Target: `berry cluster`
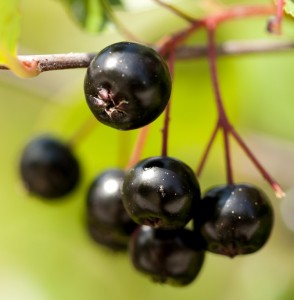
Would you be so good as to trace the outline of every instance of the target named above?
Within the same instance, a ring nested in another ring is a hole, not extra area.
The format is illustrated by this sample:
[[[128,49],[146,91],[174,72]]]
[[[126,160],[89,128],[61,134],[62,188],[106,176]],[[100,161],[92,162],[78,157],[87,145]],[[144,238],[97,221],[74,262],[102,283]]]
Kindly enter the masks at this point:
[[[229,182],[225,185],[214,187],[202,195],[198,181],[192,169],[182,161],[166,155],[164,150],[162,155],[138,160],[135,164],[125,170],[115,168],[105,170],[97,175],[89,187],[86,198],[86,225],[89,233],[96,242],[116,251],[128,250],[133,264],[137,270],[150,276],[154,281],[181,286],[191,283],[197,276],[203,264],[206,251],[231,257],[255,252],[261,248],[269,238],[273,224],[273,210],[269,201],[264,193],[252,185]],[[111,45],[104,49],[94,58],[87,71],[84,86],[87,103],[97,119],[103,123],[120,130],[134,129],[149,124],[161,114],[168,105],[171,92],[171,75],[165,62],[157,52],[150,48],[136,43],[122,42]],[[79,181],[79,166],[70,148],[53,138],[45,136],[34,140],[27,145],[22,155],[20,168],[23,181],[30,192],[44,198],[56,199],[72,191]]]

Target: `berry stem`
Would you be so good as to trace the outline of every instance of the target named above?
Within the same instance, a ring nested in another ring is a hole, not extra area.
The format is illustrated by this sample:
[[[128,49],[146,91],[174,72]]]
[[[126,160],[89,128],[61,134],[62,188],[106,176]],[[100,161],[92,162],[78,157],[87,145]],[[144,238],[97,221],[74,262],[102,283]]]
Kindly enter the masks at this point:
[[[149,131],[150,125],[147,125],[142,128],[139,131],[135,145],[131,154],[128,162],[125,168],[127,170],[134,166],[140,159],[142,153],[146,142],[147,136]]]
[[[283,15],[284,10],[285,0],[277,0],[276,7],[276,14],[277,20],[280,24],[282,23]]]
[[[229,185],[233,184],[233,174],[232,169],[231,156],[229,140],[229,131],[224,128],[223,127],[223,132],[224,146],[225,154],[226,172],[227,184]]]
[[[245,143],[241,137],[233,127],[229,130],[234,138],[255,166],[265,179],[271,186],[275,192],[276,196],[279,198],[281,198],[285,196],[284,192],[280,186],[266,170],[257,159],[252,152]]]
[[[215,139],[218,131],[219,129],[219,124],[217,123],[212,133],[208,143],[203,154],[199,164],[196,170],[196,173],[197,177],[200,177],[201,174],[204,166],[206,162],[207,158],[212,146]]]
[[[94,118],[89,118],[78,128],[73,135],[69,140],[68,143],[67,143],[70,148],[74,148],[75,147],[83,141],[92,131],[98,123],[96,119]]]
[[[216,25],[223,22],[232,20],[256,16],[267,16],[271,15],[275,13],[275,9],[274,5],[270,4],[261,4],[259,5],[236,5],[226,8],[222,11],[206,18],[205,21],[206,24],[210,23],[214,23]]]
[[[162,148],[161,155],[163,156],[167,156],[168,152],[168,141],[169,129],[170,117],[171,99],[170,99],[165,109],[164,120],[164,125],[162,131]],[[168,65],[172,80],[173,82],[174,75],[174,71],[175,55],[175,51],[172,51],[169,56],[168,63]]]
[[[215,95],[215,99],[218,115],[217,129],[222,127],[223,134],[225,154],[226,170],[227,184],[233,184],[233,179],[231,161],[230,148],[228,136],[230,131],[231,126],[229,122],[226,114],[221,96],[217,72],[217,66],[216,62],[217,58],[215,38],[215,27],[216,25],[213,20],[207,24],[208,42],[208,59],[211,78],[213,89]]]
[[[216,61],[217,57],[215,39],[215,32],[216,24],[214,19],[211,19],[210,22],[207,22],[208,44],[208,58],[211,77],[213,88],[215,94],[215,98],[218,115],[218,121],[213,135],[210,141],[208,149],[204,157],[205,160],[207,156],[216,133],[219,128],[222,128],[223,132],[224,144],[225,152],[226,170],[227,184],[233,184],[233,179],[231,161],[231,156],[229,144],[229,134],[232,134],[233,138],[237,141],[239,145],[255,166],[262,175],[271,186],[275,192],[276,196],[279,198],[283,197],[285,194],[280,186],[270,175],[253,154],[251,150],[246,145],[241,137],[230,123],[226,114],[220,92],[217,71]],[[201,161],[201,169],[204,163]]]
[[[282,33],[282,23],[284,10],[285,0],[276,0],[276,7],[275,11],[271,17],[269,19],[267,25],[267,30],[271,33],[279,35]]]

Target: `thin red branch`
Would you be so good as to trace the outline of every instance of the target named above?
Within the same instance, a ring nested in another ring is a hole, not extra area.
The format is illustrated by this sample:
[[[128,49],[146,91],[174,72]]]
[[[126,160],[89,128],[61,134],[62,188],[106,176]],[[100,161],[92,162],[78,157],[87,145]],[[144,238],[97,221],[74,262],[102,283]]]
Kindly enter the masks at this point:
[[[125,168],[127,170],[134,166],[140,159],[146,142],[148,133],[149,131],[150,125],[147,125],[140,129],[139,128],[139,132],[136,141],[135,145],[131,154],[128,162]]]
[[[68,145],[71,147],[75,147],[83,141],[94,129],[99,123],[96,119],[91,117],[91,118],[88,119],[84,121],[84,123],[78,128],[70,139],[69,138]]]
[[[250,17],[263,16],[269,16],[275,13],[275,9],[274,5],[270,4],[262,4],[258,5],[237,5],[230,7],[227,8],[223,11],[215,15],[209,16],[203,21],[207,24],[209,23],[213,23],[216,25],[228,21],[232,21],[238,19]]]
[[[229,132],[226,128],[222,127],[223,131],[224,146],[225,156],[226,170],[226,174],[227,184],[233,184],[233,176],[231,159],[231,155],[229,139]]]
[[[215,24],[216,23],[212,22],[207,24],[208,42],[208,59],[211,79],[214,93],[218,116],[218,127],[222,128],[223,132],[224,146],[225,154],[226,172],[227,184],[233,184],[233,179],[231,161],[230,149],[228,137],[230,130],[231,126],[229,122],[226,114],[221,96],[220,88],[218,78],[216,61],[217,61],[216,45],[215,38]]]
[[[219,129],[219,125],[218,121],[216,125],[214,128],[208,143],[205,149],[199,164],[196,170],[196,174],[199,178],[201,174],[207,159],[211,149],[214,141],[216,137],[217,133]]]
[[[255,166],[265,179],[271,186],[275,192],[276,196],[279,198],[281,198],[285,196],[284,192],[280,186],[266,170],[262,165],[257,159],[249,148],[245,143],[241,137],[234,128],[231,128],[230,132],[235,139],[238,143],[245,153],[253,163]]]
[[[280,35],[282,32],[282,22],[283,18],[285,1],[283,0],[276,0],[276,10],[275,15],[271,16],[268,21],[267,28],[270,33],[272,33]]]
[[[215,96],[215,101],[217,109],[218,115],[218,120],[216,128],[213,134],[215,135],[218,128],[222,128],[223,132],[224,143],[225,153],[226,171],[227,183],[232,185],[233,181],[231,159],[229,140],[229,134],[231,134],[236,140],[245,153],[253,163],[262,175],[267,181],[271,186],[275,192],[277,197],[282,197],[285,195],[282,189],[279,185],[271,176],[267,171],[256,158],[230,123],[227,116],[223,103],[221,96],[218,79],[216,62],[217,58],[215,38],[215,31],[216,25],[215,20],[210,21],[212,22],[207,22],[208,44],[208,59],[211,78],[214,92]],[[215,136],[213,136],[210,141],[212,145]],[[205,154],[205,160],[208,154],[209,150]],[[203,166],[203,162],[201,168],[201,170]],[[211,146],[209,143],[209,148]]]
[[[171,103],[171,99],[170,99],[165,109],[164,124],[162,131],[162,148],[161,155],[163,156],[167,156],[168,150],[168,139],[169,133],[170,115]],[[171,52],[168,61],[168,65],[171,76],[172,82],[174,78],[174,70],[175,56],[175,52]]]

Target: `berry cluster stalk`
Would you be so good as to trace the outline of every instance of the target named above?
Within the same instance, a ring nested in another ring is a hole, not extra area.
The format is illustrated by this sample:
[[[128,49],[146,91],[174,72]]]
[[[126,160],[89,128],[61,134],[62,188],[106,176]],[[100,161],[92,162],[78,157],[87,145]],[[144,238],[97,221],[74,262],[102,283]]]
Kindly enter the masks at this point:
[[[271,186],[275,192],[277,197],[280,198],[284,196],[285,194],[280,186],[272,177],[266,170],[253,154],[252,152],[234,128],[231,123],[230,123],[224,108],[219,86],[216,63],[217,59],[216,51],[215,32],[215,22],[207,22],[208,44],[208,58],[212,83],[215,96],[215,101],[217,109],[218,116],[218,120],[208,144],[205,150],[196,172],[197,175],[200,176],[206,160],[217,133],[220,128],[223,132],[225,155],[226,168],[227,184],[233,184],[233,179],[231,161],[231,157],[229,141],[229,135],[231,134],[245,153],[265,179]]]

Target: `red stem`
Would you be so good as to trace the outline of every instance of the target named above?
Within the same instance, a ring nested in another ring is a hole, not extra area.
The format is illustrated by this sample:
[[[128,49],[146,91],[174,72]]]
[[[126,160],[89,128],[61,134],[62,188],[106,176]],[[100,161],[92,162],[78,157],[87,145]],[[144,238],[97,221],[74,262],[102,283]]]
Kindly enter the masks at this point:
[[[68,141],[68,146],[72,148],[79,144],[80,143],[90,134],[99,123],[95,118],[89,118],[77,129],[73,135]]]
[[[245,17],[260,16],[264,15],[267,16],[275,13],[275,8],[273,4],[268,5],[268,4],[264,5],[260,4],[262,5],[238,5],[230,7],[226,9],[222,12],[213,16],[209,17],[206,18],[205,22],[208,23],[213,23],[216,25],[223,22],[232,20],[236,19],[240,19]]]
[[[142,128],[139,131],[133,151],[130,156],[127,166],[124,168],[127,170],[134,166],[140,159],[142,153],[145,145],[149,129],[150,125],[147,125]]]
[[[231,154],[229,140],[229,131],[224,128],[223,129],[224,146],[225,152],[226,172],[227,184],[233,184],[233,175],[232,171]]]
[[[276,14],[277,20],[281,25],[283,17],[284,9],[285,1],[283,0],[277,0]]]
[[[285,194],[280,186],[270,175],[256,158],[230,123],[226,114],[221,96],[218,80],[217,71],[216,61],[217,57],[215,39],[215,30],[216,26],[215,19],[211,19],[211,22],[207,20],[208,43],[208,57],[210,72],[215,98],[218,115],[218,121],[205,153],[205,155],[201,162],[200,166],[201,166],[199,173],[201,171],[207,156],[216,134],[218,128],[222,128],[223,130],[224,145],[225,151],[226,171],[227,183],[232,185],[233,180],[230,149],[229,140],[229,133],[233,136],[245,153],[250,159],[262,175],[268,182],[276,193],[276,196],[280,198],[284,196]]]
[[[171,99],[170,99],[165,109],[164,126],[162,130],[162,148],[161,155],[163,156],[167,156],[168,150],[168,139],[169,131],[170,115]],[[173,51],[169,53],[168,65],[172,80],[173,82],[174,74],[174,69],[175,55],[175,51]]]
[[[257,16],[269,16],[275,14],[276,10],[274,5],[270,4],[264,5],[238,5],[227,8],[220,12],[202,19],[193,21],[194,20],[190,20],[191,23],[190,26],[181,31],[180,31],[173,35],[165,37],[157,44],[158,48],[158,52],[163,56],[168,55],[169,51],[175,50],[175,47],[184,42],[190,35],[194,33],[199,29],[203,27],[209,27],[213,24],[215,28],[219,23],[227,21],[248,17]],[[282,1],[284,0],[277,0]]]
[[[216,137],[217,133],[219,129],[219,123],[217,123],[214,129],[207,145],[204,152],[199,164],[197,168],[196,173],[197,177],[200,177],[201,174],[211,148]]]
[[[207,23],[208,43],[208,57],[210,72],[216,104],[218,115],[218,120],[217,127],[223,129],[223,134],[225,154],[226,170],[227,184],[233,184],[233,179],[231,161],[230,148],[228,136],[230,131],[231,126],[229,122],[226,114],[221,96],[219,84],[218,79],[216,62],[217,58],[215,38],[215,23],[213,22],[211,23]]]
[[[281,198],[285,196],[285,194],[279,184],[275,181],[261,164],[256,158],[252,152],[245,143],[241,137],[235,130],[234,128],[231,128],[230,132],[238,143],[245,153],[253,163],[265,179],[271,186],[275,192],[276,196],[279,198]]]

